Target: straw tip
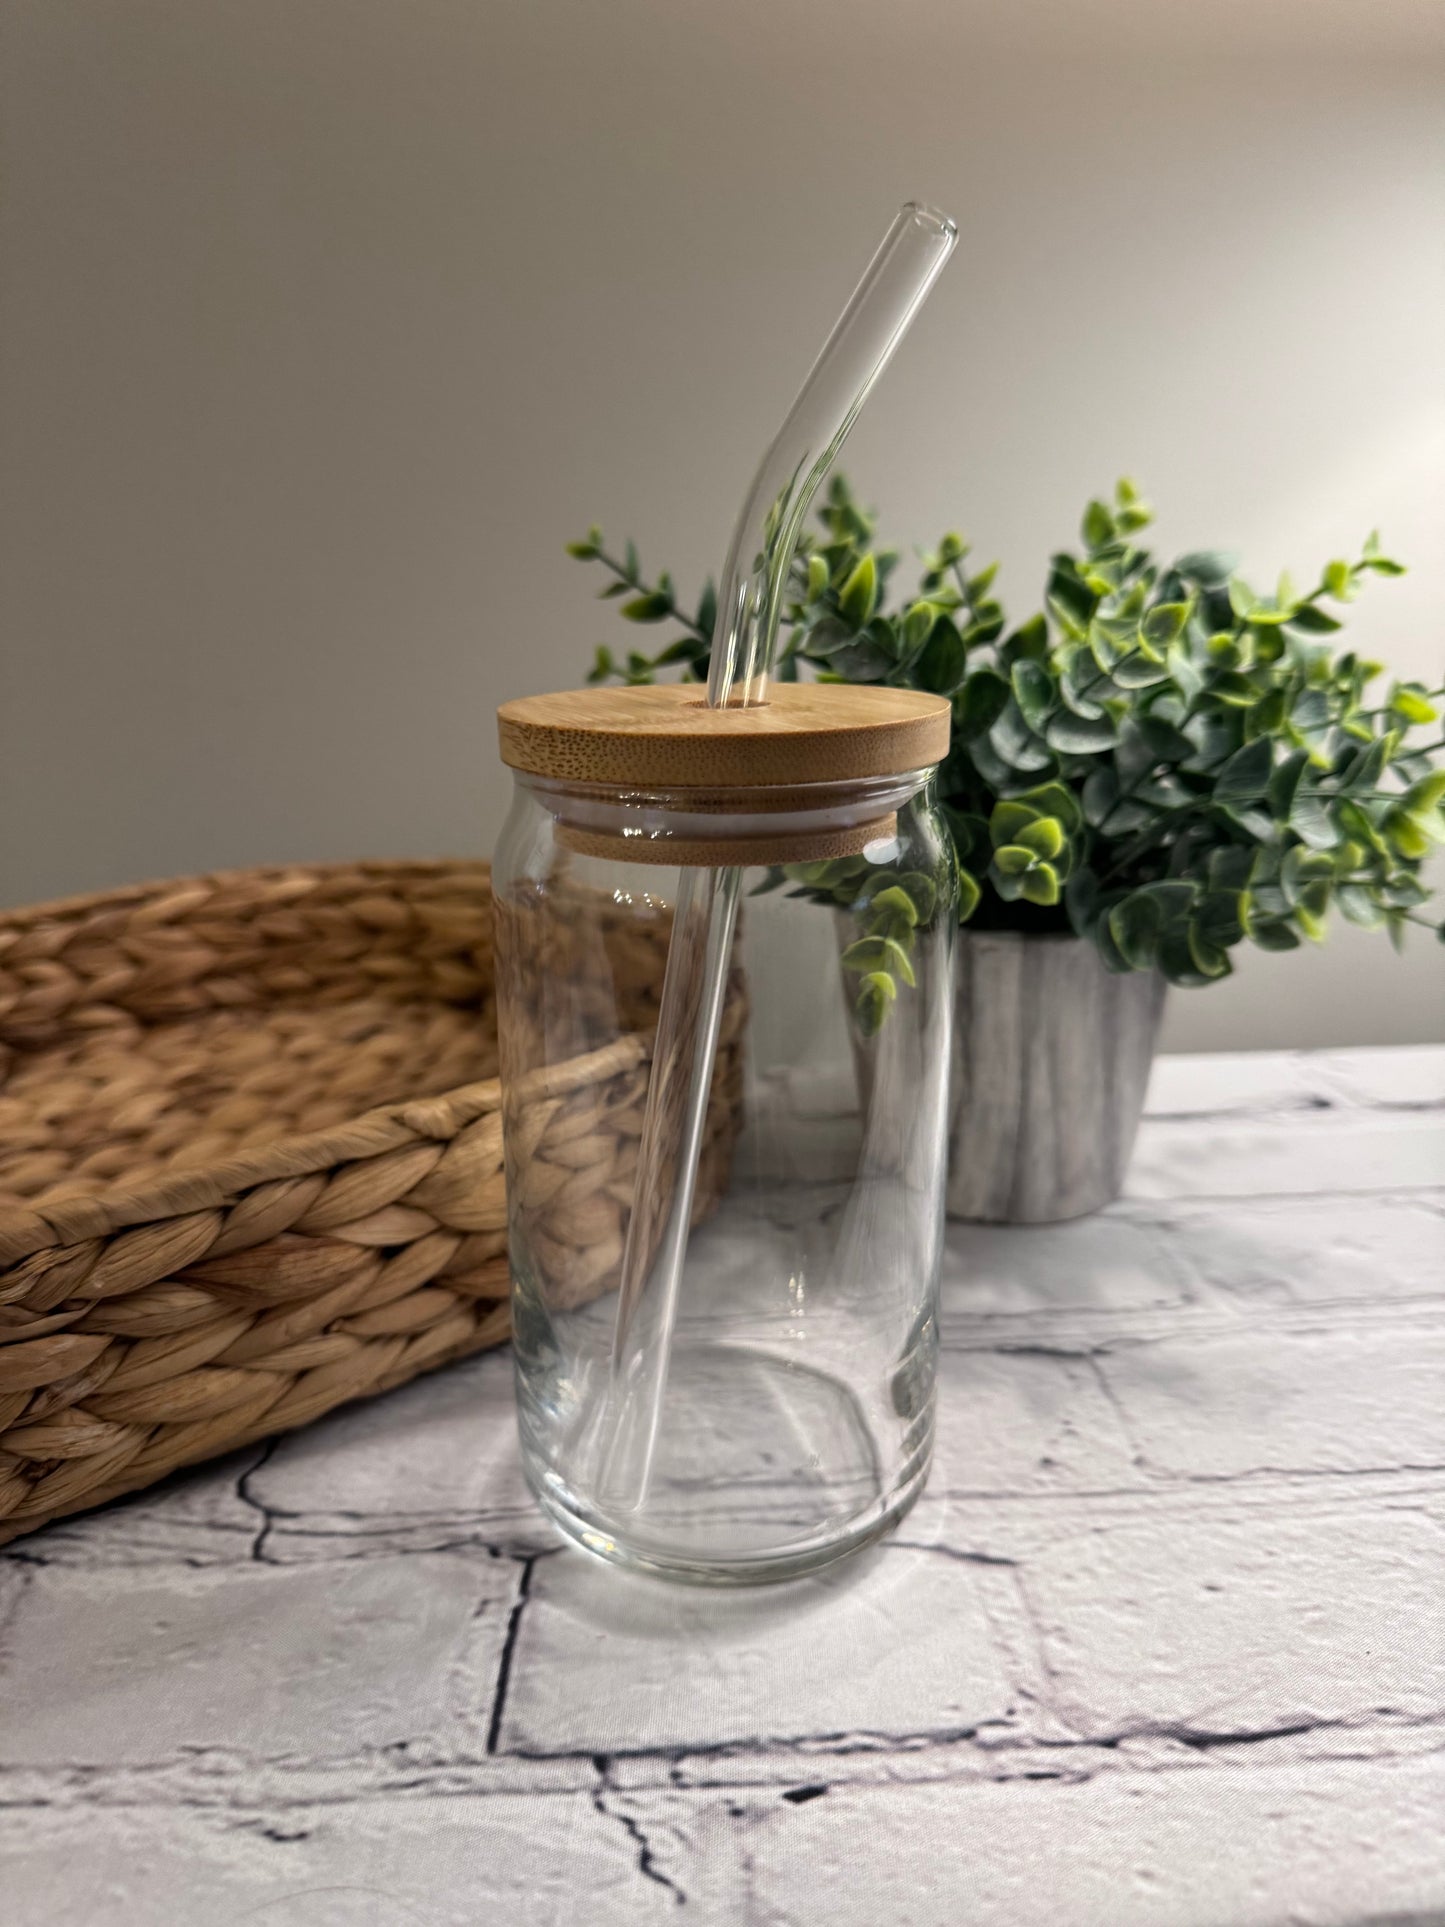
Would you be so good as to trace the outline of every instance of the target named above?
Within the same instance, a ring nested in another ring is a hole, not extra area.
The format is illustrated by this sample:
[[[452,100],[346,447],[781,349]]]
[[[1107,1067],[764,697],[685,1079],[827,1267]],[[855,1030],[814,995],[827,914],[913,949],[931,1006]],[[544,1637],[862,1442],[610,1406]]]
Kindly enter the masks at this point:
[[[953,219],[941,210],[931,204],[915,201],[910,201],[904,204],[903,212],[918,226],[946,237],[951,241],[957,238],[958,229]]]

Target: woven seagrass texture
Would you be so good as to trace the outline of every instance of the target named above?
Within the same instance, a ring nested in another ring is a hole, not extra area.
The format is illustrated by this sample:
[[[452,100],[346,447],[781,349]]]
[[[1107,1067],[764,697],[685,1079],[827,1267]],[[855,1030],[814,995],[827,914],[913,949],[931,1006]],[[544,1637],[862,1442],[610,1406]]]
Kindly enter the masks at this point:
[[[145,1485],[176,1468],[296,1425],[507,1337],[509,1288],[489,872],[482,863],[363,864],[246,871],[131,889],[0,915],[0,1541]],[[529,1076],[521,1099],[533,1138],[521,1167],[539,1174],[527,1222],[582,1297],[615,1282],[612,1248],[629,1188],[670,923],[618,920],[604,929],[612,1034]],[[739,1018],[711,1113],[700,1208],[716,1202],[736,1121]]]
[[[506,1145],[514,1195],[512,1259],[520,1281],[549,1312],[564,1311],[619,1286],[628,1222],[632,1208],[652,1063],[650,1052],[672,924],[668,914],[647,922],[636,900],[627,915],[625,943],[595,906],[574,906],[550,884],[536,893],[522,889],[495,905],[506,1059],[513,1080],[506,1106]],[[709,1214],[726,1188],[742,1107],[745,986],[735,952],[721,1022],[692,1213],[694,1224]],[[687,1082],[678,1067],[691,1064],[691,1050],[680,1050],[663,1083],[664,1141],[674,1148],[653,1174],[645,1204],[646,1246],[655,1250],[678,1177],[677,1160]],[[619,1009],[647,1033],[621,1039],[634,1053],[610,1075],[567,1090],[554,1066],[591,1061],[580,1053],[617,1033]],[[555,987],[542,1010],[528,988],[539,983]]]

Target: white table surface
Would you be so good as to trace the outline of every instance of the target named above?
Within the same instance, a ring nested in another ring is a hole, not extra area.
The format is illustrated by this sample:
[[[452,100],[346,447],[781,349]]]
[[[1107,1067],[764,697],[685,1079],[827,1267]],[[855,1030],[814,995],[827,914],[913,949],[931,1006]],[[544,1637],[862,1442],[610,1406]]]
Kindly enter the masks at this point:
[[[684,1919],[764,1927],[971,1923],[1213,1927],[1445,1919],[1445,1049],[1162,1059],[1124,1201],[1094,1220],[1034,1231],[952,1227],[947,1261],[939,1448],[928,1492],[893,1540],[815,1581],[742,1595],[700,1595],[618,1575],[557,1544],[524,1495],[513,1445],[509,1356],[484,1357],[0,1552],[0,1918],[10,1926],[472,1927],[485,1921],[594,1927]]]

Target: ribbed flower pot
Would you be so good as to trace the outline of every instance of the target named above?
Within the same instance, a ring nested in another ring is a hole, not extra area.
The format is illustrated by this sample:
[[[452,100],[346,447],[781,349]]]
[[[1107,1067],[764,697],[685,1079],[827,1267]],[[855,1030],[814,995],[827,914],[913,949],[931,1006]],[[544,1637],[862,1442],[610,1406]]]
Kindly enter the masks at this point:
[[[1154,971],[1115,975],[1105,969],[1092,943],[1072,938],[963,930],[957,941],[947,1210],[955,1219],[1046,1224],[1098,1210],[1119,1194],[1142,1111],[1166,985]]]

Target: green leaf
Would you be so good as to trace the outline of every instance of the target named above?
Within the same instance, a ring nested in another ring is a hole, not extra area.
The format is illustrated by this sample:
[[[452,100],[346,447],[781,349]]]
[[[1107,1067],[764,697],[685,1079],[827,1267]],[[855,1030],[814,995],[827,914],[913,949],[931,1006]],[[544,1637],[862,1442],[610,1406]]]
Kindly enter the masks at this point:
[[[967,650],[956,624],[948,615],[940,615],[933,625],[931,634],[914,668],[913,678],[919,688],[932,693],[948,696],[954,695],[963,683],[966,671]]]
[[[1167,922],[1179,922],[1191,913],[1199,895],[1199,885],[1182,877],[1155,882],[1143,886],[1151,897],[1158,903]]]
[[[1340,885],[1336,893],[1336,899],[1343,915],[1351,922],[1363,928],[1371,929],[1379,927],[1384,920],[1385,912],[1366,886],[1353,882]]]
[[[1162,905],[1146,891],[1134,891],[1113,906],[1107,917],[1109,933],[1121,957],[1130,969],[1147,969],[1153,965],[1164,920]]]
[[[1428,699],[1423,686],[1418,683],[1405,683],[1397,686],[1391,693],[1390,709],[1411,725],[1431,723],[1437,720],[1438,712]]]
[[[993,854],[993,862],[1000,873],[1007,876],[1020,875],[1031,869],[1037,860],[1034,851],[1020,844],[1005,844],[996,848]]]
[[[1208,881],[1211,892],[1226,892],[1238,897],[1249,886],[1257,861],[1255,849],[1236,845],[1231,845],[1211,852],[1208,864]]]
[[[1381,826],[1388,842],[1399,855],[1411,860],[1419,860],[1429,853],[1431,837],[1418,820],[1401,809],[1395,807],[1386,813]]]
[[[1009,768],[1026,774],[1051,768],[1053,760],[1048,750],[1029,727],[1014,701],[1009,700],[990,732],[990,742]]]
[[[1191,919],[1191,933],[1214,948],[1223,950],[1240,941],[1244,933],[1244,898],[1241,890],[1209,890],[1200,900]]]
[[[896,981],[885,971],[873,971],[864,976],[860,984],[854,1008],[860,1032],[866,1037],[876,1037],[886,1019],[888,1011],[898,995]]]
[[[1096,719],[1085,718],[1062,709],[1050,719],[1044,731],[1045,740],[1053,749],[1070,754],[1084,754],[1095,753],[1112,747],[1118,739],[1117,726],[1108,714]]]
[[[1061,824],[1054,818],[1041,818],[1035,822],[1024,825],[1018,830],[1016,840],[1019,845],[1033,852],[1042,859],[1049,860],[1056,858],[1063,848],[1065,840]]]
[[[1187,948],[1193,964],[1203,981],[1214,981],[1231,974],[1232,966],[1225,944],[1214,940],[1197,922],[1191,922],[1187,929]]]
[[[1107,505],[1096,499],[1088,504],[1083,517],[1081,533],[1086,546],[1092,549],[1101,548],[1115,538],[1116,528],[1114,517]]]
[[[841,961],[844,968],[850,971],[862,973],[884,970],[897,977],[910,986],[914,986],[915,978],[911,962],[906,951],[893,937],[870,935],[856,940],[843,951]]]
[[[1021,894],[1025,900],[1042,907],[1048,907],[1058,903],[1060,895],[1060,881],[1056,870],[1049,862],[1042,862],[1021,877]]]
[[[963,923],[969,919],[977,908],[982,894],[980,886],[972,874],[960,865],[957,874],[959,897],[958,922]]]
[[[826,559],[820,554],[814,553],[808,558],[805,600],[809,603],[816,603],[827,589],[829,578],[829,571]]]
[[[808,629],[804,645],[804,652],[809,660],[830,663],[852,646],[856,639],[855,632],[845,623],[832,615],[825,615]]]
[[[1239,640],[1233,632],[1223,631],[1209,635],[1205,643],[1205,651],[1211,663],[1224,670],[1235,670],[1245,666],[1249,634],[1248,630],[1240,632],[1244,641]]]
[[[1265,795],[1271,773],[1272,755],[1270,741],[1265,738],[1258,738],[1239,749],[1224,763],[1215,780],[1213,794],[1215,803],[1228,807],[1257,800]]]
[[[1207,686],[1207,693],[1211,699],[1233,707],[1248,708],[1254,704],[1258,693],[1255,683],[1247,676],[1236,672],[1226,671],[1210,675]]]
[[[904,615],[902,628],[904,654],[912,656],[920,652],[942,612],[938,604],[922,599],[911,605]]]
[[[695,620],[697,629],[711,642],[716,627],[717,607],[716,589],[712,580],[708,579],[705,584],[698,605]]]
[[[1156,958],[1158,968],[1171,985],[1190,988],[1201,987],[1212,981],[1211,975],[1200,969],[1194,955],[1187,925],[1178,925],[1164,930],[1160,935]]]
[[[996,794],[1001,793],[1017,786],[1018,775],[996,752],[989,735],[983,735],[973,740],[962,752],[972,765],[978,779]]]
[[[1260,605],[1257,595],[1242,578],[1232,577],[1228,584],[1228,598],[1231,609],[1240,619],[1248,619]]]
[[[976,858],[982,863],[991,852],[992,844],[987,821],[979,815],[958,809],[945,802],[943,811],[960,861],[966,864]]]
[[[1079,868],[1069,879],[1064,892],[1065,907],[1070,924],[1076,935],[1087,936],[1091,931],[1099,904],[1100,888],[1097,876],[1089,868]]]
[[[1223,586],[1238,565],[1239,557],[1232,553],[1214,550],[1192,551],[1178,558],[1173,565],[1174,573],[1208,587]]]
[[[1012,664],[1011,681],[1015,699],[1026,722],[1035,730],[1042,730],[1054,703],[1054,685],[1046,669],[1038,662],[1026,658]]]
[[[1279,917],[1250,922],[1249,936],[1257,946],[1268,951],[1284,951],[1300,948],[1300,937],[1289,922]]]
[[[1336,632],[1343,627],[1342,623],[1322,610],[1315,603],[1305,602],[1299,605],[1289,619],[1289,627],[1311,634],[1324,634]]]
[[[989,820],[989,831],[991,842],[995,847],[1013,842],[1017,833],[1039,820],[1040,811],[1022,799],[1000,801],[995,805]]]
[[[1079,830],[1083,823],[1083,814],[1077,799],[1071,790],[1060,782],[1049,782],[1034,787],[1020,794],[1012,800],[1029,806],[1039,815],[1050,815],[1058,818],[1067,832]]]
[[[1107,713],[1101,697],[1112,688],[1112,684],[1100,676],[1097,660],[1089,651],[1076,645],[1065,645],[1061,652],[1062,668],[1059,687],[1063,700],[1075,714],[1089,720],[1097,720]]]
[[[1389,759],[1391,738],[1377,738],[1353,758],[1341,773],[1339,786],[1342,792],[1350,793],[1371,791],[1375,788]]]
[[[1126,974],[1133,968],[1119,950],[1110,928],[1108,915],[1100,915],[1094,921],[1089,932],[1107,970],[1114,974]]]
[[[917,924],[926,925],[934,915],[937,903],[937,887],[933,879],[922,871],[908,871],[899,876],[896,887],[906,892],[914,910],[914,919]]]
[[[666,666],[682,662],[693,663],[699,661],[707,655],[707,645],[690,635],[678,639],[661,651],[653,660],[653,667]]]
[[[1150,714],[1138,717],[1137,726],[1139,733],[1153,761],[1177,763],[1187,761],[1194,753],[1194,744],[1182,731],[1162,716]]]
[[[982,606],[964,632],[964,639],[970,649],[989,643],[1002,633],[1005,623],[1003,614],[996,604],[987,604]]]
[[[1317,851],[1326,851],[1337,847],[1343,839],[1343,832],[1336,818],[1333,799],[1323,794],[1312,777],[1297,788],[1288,819],[1290,826],[1308,846]]]
[[[1120,789],[1116,771],[1107,764],[1100,764],[1091,770],[1084,783],[1081,794],[1082,809],[1086,822],[1093,827],[1098,828],[1110,814],[1118,801]]]
[[[1304,907],[1321,911],[1327,906],[1329,890],[1334,874],[1334,867],[1328,856],[1297,845],[1286,851],[1280,867],[1280,878],[1286,901],[1294,908]]]
[[[1112,670],[1112,679],[1119,687],[1130,690],[1151,687],[1171,680],[1171,670],[1167,661],[1154,662],[1142,653],[1122,656]]]
[[[598,544],[590,539],[586,540],[569,542],[565,546],[565,552],[570,556],[580,560],[588,560],[595,559],[598,554]]]
[[[870,552],[864,554],[845,581],[839,595],[839,607],[841,616],[856,629],[862,630],[873,617],[879,598],[879,585],[876,557]]]
[[[1324,591],[1337,601],[1346,602],[1352,599],[1354,591],[1353,575],[1348,562],[1337,558],[1327,564],[1322,574]]]
[[[1321,900],[1313,899],[1309,902],[1301,902],[1295,909],[1295,921],[1307,938],[1316,943],[1323,942],[1326,934],[1325,913],[1328,907],[1328,896]]]
[[[1445,798],[1445,769],[1440,769],[1411,784],[1402,797],[1400,807],[1413,816],[1436,811]]]
[[[1122,798],[1116,769],[1102,762],[1086,778],[1082,791],[1083,814],[1091,827],[1100,828],[1107,824],[1110,837],[1130,835],[1152,821],[1153,811],[1133,797]]]
[[[1038,614],[1022,625],[1002,646],[1002,651],[1011,660],[1022,658],[1041,661],[1047,656],[1049,643],[1047,622],[1043,614]]]
[[[661,592],[652,592],[634,598],[620,605],[619,613],[626,619],[640,623],[654,623],[667,619],[672,613],[672,596]]]
[[[1068,634],[1071,629],[1081,641],[1098,599],[1084,584],[1072,557],[1062,552],[1052,556],[1046,586],[1046,602],[1062,629]]]
[[[1178,689],[1188,701],[1192,702],[1202,693],[1204,686],[1204,677],[1181,642],[1170,647],[1166,655],[1167,665]]]
[[[1146,614],[1141,629],[1146,640],[1162,650],[1182,634],[1191,612],[1191,605],[1187,600],[1158,604]]]
[[[891,935],[901,942],[906,942],[904,933],[912,930],[918,921],[917,909],[909,894],[897,885],[892,885],[870,898],[868,904],[871,934]]]

